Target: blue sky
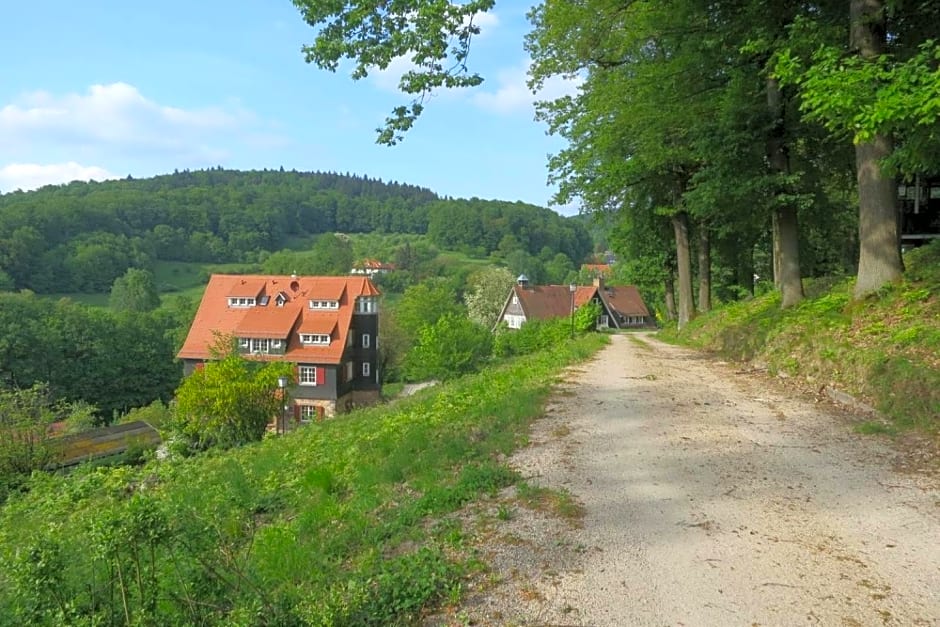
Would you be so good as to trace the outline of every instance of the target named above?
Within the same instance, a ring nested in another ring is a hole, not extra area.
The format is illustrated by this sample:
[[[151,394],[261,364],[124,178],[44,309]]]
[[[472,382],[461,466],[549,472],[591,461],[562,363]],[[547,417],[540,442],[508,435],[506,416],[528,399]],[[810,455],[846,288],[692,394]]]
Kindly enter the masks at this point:
[[[552,190],[546,186],[546,157],[563,147],[560,140],[546,136],[544,125],[533,121],[533,97],[525,87],[526,54],[523,48],[527,3],[501,2],[494,13],[482,17],[483,34],[472,44],[471,65],[487,79],[480,88],[437,94],[403,143],[391,148],[375,144],[375,131],[394,106],[409,101],[395,90],[398,76],[393,69],[354,83],[346,73],[329,74],[305,63],[300,49],[314,35],[290,1],[163,0],[159,2],[35,0],[5,6],[0,51],[5,62],[0,83],[0,192],[78,179],[152,175],[219,165],[237,169],[278,168],[346,172],[429,187],[441,195],[519,200],[547,207]],[[574,87],[560,82],[547,86],[544,97],[570,91]],[[569,214],[573,208],[555,208]]]

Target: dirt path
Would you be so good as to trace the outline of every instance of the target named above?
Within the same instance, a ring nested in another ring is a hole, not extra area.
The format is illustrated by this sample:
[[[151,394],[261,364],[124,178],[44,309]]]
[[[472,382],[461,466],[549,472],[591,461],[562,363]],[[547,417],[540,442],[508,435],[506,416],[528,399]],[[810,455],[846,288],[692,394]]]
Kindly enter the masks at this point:
[[[580,527],[522,506],[506,509],[514,494],[478,515],[482,554],[493,566],[486,583],[444,622],[515,625],[840,625],[940,625],[940,492],[936,478],[893,472],[893,454],[883,441],[855,434],[844,419],[823,405],[788,397],[759,377],[735,373],[733,368],[643,336],[615,336],[611,345],[573,373],[533,433],[532,444],[512,459],[531,484],[566,489],[584,506]]]

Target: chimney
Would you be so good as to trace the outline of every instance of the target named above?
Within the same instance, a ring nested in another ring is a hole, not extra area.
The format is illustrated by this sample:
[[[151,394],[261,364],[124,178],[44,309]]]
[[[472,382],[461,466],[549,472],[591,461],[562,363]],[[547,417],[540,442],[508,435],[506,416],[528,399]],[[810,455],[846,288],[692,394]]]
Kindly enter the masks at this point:
[[[603,277],[599,276],[598,276],[593,279],[593,285],[599,289],[599,290],[603,290],[604,288],[604,281]]]

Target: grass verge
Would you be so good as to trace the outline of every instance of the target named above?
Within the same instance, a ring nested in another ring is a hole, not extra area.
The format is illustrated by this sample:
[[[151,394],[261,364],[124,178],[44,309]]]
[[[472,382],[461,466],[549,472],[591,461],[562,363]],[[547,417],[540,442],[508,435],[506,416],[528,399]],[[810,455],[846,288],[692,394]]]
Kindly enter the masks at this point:
[[[237,450],[180,460],[153,461],[141,468],[88,468],[69,476],[35,475],[26,494],[10,499],[0,512],[0,624],[73,624],[382,625],[414,623],[429,607],[458,600],[464,577],[476,566],[459,528],[446,516],[476,499],[519,481],[503,461],[525,438],[531,421],[538,417],[561,368],[592,355],[607,338],[592,335],[426,391],[388,406],[373,408]],[[529,490],[531,498],[574,516],[573,500]]]
[[[914,430],[940,441],[940,262],[940,241],[908,253],[905,258],[908,269],[902,282],[890,285],[868,298],[856,301],[852,297],[852,281],[807,281],[807,298],[798,306],[781,311],[778,294],[773,293],[748,301],[727,305],[694,320],[679,333],[671,331],[661,333],[663,338],[721,354],[725,358],[764,362],[771,373],[784,374],[817,389],[828,385],[844,391],[881,411],[890,422],[860,424],[859,432],[894,434]]]

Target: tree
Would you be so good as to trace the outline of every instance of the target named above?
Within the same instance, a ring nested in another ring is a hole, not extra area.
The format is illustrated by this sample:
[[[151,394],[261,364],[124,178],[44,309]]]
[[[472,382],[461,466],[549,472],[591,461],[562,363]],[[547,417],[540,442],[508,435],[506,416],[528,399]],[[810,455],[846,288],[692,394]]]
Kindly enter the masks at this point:
[[[940,101],[935,97],[940,89],[940,76],[935,69],[940,50],[928,25],[940,21],[940,7],[933,3],[884,2],[880,0],[851,0],[847,22],[843,13],[841,28],[812,14],[797,23],[791,44],[778,52],[775,71],[784,83],[797,85],[802,99],[801,106],[808,118],[822,122],[836,139],[852,138],[855,150],[860,244],[855,296],[861,297],[902,276],[903,263],[900,257],[893,174],[908,176],[925,171],[936,171],[938,139],[935,129],[940,118]],[[813,54],[800,53],[809,47]]]
[[[282,412],[282,400],[277,393],[279,376],[291,376],[291,365],[284,362],[260,363],[247,360],[231,349],[227,354],[192,373],[177,390],[177,400],[173,428],[193,449],[200,450],[212,447],[233,447],[262,439],[268,423]]]
[[[395,314],[400,326],[409,339],[409,344],[414,341],[422,327],[433,325],[440,319],[449,314],[461,316],[465,315],[465,311],[459,302],[455,290],[445,279],[433,278],[408,287],[395,307]]]
[[[506,268],[492,266],[471,275],[468,282],[468,290],[464,297],[470,319],[485,328],[490,329],[495,325],[500,312],[505,303],[515,280],[512,273]]]
[[[496,0],[470,0],[462,3],[401,0],[394,2],[358,2],[326,3],[319,0],[294,0],[294,4],[300,9],[306,22],[318,30],[313,44],[303,48],[307,61],[330,71],[337,70],[342,59],[354,61],[353,79],[365,78],[373,69],[383,70],[400,57],[406,57],[416,68],[402,75],[399,87],[404,93],[414,96],[410,104],[396,107],[379,132],[377,142],[392,145],[398,142],[422,112],[424,100],[437,88],[471,87],[482,83],[480,75],[468,73],[467,62],[472,38],[480,32],[473,18],[494,6]]]
[[[129,268],[124,275],[116,279],[112,285],[109,300],[109,306],[116,311],[124,311],[143,312],[155,309],[160,306],[160,299],[153,275],[150,271],[136,268]]]
[[[405,368],[408,377],[413,380],[448,379],[476,371],[490,354],[492,347],[492,335],[490,330],[458,314],[448,313],[433,324],[422,327],[415,345],[406,357]]]

